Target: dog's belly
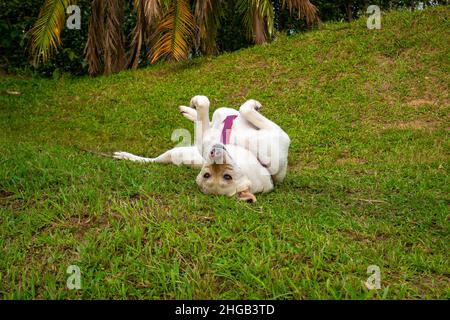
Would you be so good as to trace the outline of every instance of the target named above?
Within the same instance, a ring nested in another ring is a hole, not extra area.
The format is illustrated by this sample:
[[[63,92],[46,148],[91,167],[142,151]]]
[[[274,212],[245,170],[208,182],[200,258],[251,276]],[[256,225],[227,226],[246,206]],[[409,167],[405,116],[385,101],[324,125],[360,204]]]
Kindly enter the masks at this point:
[[[258,160],[263,166],[267,168],[272,175],[276,175],[286,165],[289,145],[289,140],[284,132],[279,132],[271,130],[237,130],[230,136],[230,143],[236,145],[240,146],[250,151]]]
[[[221,142],[221,137],[224,126],[224,119],[230,115],[236,115],[237,117],[234,121],[231,129],[229,133],[229,144],[237,145],[249,150],[268,171],[274,176],[286,169],[288,153],[290,142],[288,135],[283,130],[259,130],[245,119],[240,114],[237,110],[229,108],[219,108],[214,113],[211,125],[211,129],[205,134],[203,144],[203,149],[205,156],[213,145]]]

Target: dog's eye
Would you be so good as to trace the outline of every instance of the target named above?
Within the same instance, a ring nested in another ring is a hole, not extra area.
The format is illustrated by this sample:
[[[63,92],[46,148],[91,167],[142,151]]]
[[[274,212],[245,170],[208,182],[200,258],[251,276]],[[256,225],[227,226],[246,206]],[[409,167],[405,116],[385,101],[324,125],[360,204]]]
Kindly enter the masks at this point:
[[[226,180],[232,180],[232,177],[228,174],[226,174],[222,177]]]
[[[206,179],[208,179],[210,176],[210,174],[208,173],[206,173],[202,176]]]

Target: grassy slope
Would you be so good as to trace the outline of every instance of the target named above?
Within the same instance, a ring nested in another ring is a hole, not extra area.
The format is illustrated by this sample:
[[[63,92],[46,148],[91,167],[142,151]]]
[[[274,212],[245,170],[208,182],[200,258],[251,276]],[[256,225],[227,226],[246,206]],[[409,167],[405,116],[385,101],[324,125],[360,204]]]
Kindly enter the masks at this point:
[[[449,222],[448,218],[449,192],[448,88],[449,84],[449,7],[416,12],[393,12],[382,16],[382,30],[366,30],[364,19],[350,24],[324,24],[320,30],[288,38],[282,37],[270,45],[260,46],[210,59],[201,59],[174,65],[161,64],[147,69],[93,79],[25,80],[6,78],[0,80],[0,293],[5,298],[388,298],[449,298]],[[102,151],[124,150],[149,156],[158,154],[174,145],[169,138],[175,128],[191,128],[191,124],[177,113],[177,106],[188,102],[196,94],[209,95],[214,108],[225,105],[236,107],[248,98],[259,99],[265,107],[263,113],[283,127],[291,137],[290,170],[284,183],[271,193],[259,196],[257,204],[238,203],[235,199],[207,196],[199,192],[194,181],[196,170],[160,165],[144,165],[115,161],[79,151],[78,148]],[[65,288],[67,265],[81,266],[83,290],[70,291]],[[363,284],[369,264],[381,267],[381,291],[368,291]],[[22,95],[7,94],[12,90],[20,91]]]

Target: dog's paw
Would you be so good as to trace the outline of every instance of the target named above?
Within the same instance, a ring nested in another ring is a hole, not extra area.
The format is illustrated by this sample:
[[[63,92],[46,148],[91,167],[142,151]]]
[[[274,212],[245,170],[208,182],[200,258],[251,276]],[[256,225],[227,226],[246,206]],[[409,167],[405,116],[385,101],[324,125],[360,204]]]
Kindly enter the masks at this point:
[[[261,107],[262,109],[262,105],[259,101],[251,99],[252,100],[249,100],[251,103],[254,109],[254,110],[259,111],[260,111]]]
[[[192,98],[190,102],[191,107],[197,110],[205,109],[209,108],[210,104],[210,103],[209,99],[205,96],[197,95]]]
[[[258,101],[251,99],[249,100],[248,100],[240,107],[240,111],[243,115],[244,114],[251,112],[253,110],[260,111],[262,107],[261,103]]]
[[[188,119],[192,121],[195,121],[197,117],[197,111],[193,108],[185,106],[179,106],[179,110],[182,115]]]

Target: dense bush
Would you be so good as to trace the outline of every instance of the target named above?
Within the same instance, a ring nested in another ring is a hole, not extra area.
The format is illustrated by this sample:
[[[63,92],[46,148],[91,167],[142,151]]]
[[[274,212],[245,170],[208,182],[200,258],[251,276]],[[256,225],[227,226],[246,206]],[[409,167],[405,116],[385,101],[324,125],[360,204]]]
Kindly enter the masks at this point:
[[[3,70],[10,72],[19,72],[24,70],[28,70],[46,76],[67,72],[77,75],[85,74],[87,69],[83,56],[87,35],[88,16],[90,3],[90,0],[78,0],[77,3],[81,10],[81,30],[72,30],[64,28],[61,34],[61,38],[64,45],[59,49],[57,53],[49,62],[33,67],[29,52],[30,30],[38,15],[44,0],[30,0],[26,1],[16,0],[0,0],[0,30],[2,37],[0,46],[1,50],[0,63]]]
[[[14,71],[25,68],[29,66],[29,62],[27,58],[27,47],[29,39],[29,34],[27,32],[33,24],[39,12],[39,8],[43,1],[41,0],[30,0],[25,2],[20,0],[0,0],[0,32],[1,36],[0,45],[0,65],[3,70]]]

